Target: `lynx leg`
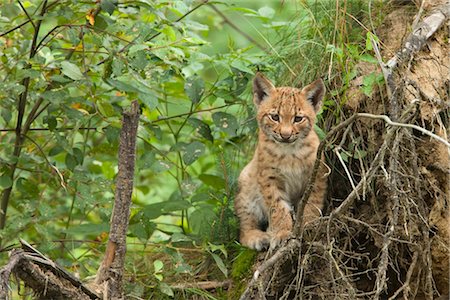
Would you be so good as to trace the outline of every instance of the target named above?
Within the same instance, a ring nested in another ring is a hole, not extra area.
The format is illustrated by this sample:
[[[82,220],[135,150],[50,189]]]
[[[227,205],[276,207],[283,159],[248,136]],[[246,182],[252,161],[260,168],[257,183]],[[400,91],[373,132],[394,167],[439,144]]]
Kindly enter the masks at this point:
[[[270,237],[268,233],[261,230],[260,226],[267,217],[262,207],[261,196],[257,196],[252,198],[245,197],[242,195],[249,195],[249,193],[244,194],[242,190],[237,196],[235,202],[235,210],[240,222],[240,240],[241,244],[249,248],[259,251],[266,249],[269,245]]]
[[[272,204],[270,211],[269,230],[268,230],[271,235],[270,248],[273,249],[277,246],[284,240],[285,240],[292,234],[293,224],[293,220],[291,214],[292,210],[290,206],[285,200],[280,200]]]
[[[285,190],[285,186],[281,179],[279,178],[269,170],[266,169],[261,172],[262,176],[259,183],[260,184],[265,204],[269,212],[269,226],[268,231],[271,237],[270,246],[271,249],[275,248],[281,241],[287,239],[292,232],[293,224],[291,213],[292,208],[288,202],[286,201],[287,197]]]

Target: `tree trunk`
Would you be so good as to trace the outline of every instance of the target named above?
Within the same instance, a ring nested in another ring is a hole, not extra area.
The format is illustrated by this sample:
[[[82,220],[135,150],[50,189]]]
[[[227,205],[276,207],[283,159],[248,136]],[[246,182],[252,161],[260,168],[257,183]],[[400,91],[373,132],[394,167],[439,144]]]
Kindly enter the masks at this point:
[[[123,288],[123,277],[126,248],[126,235],[128,227],[130,212],[131,199],[133,188],[134,171],[135,167],[136,143],[137,130],[139,121],[139,106],[136,100],[132,104],[130,112],[124,112],[122,129],[120,135],[118,176],[117,177],[114,207],[111,221],[109,239],[103,261],[97,273],[96,284],[103,286],[103,293],[104,299],[124,299]]]

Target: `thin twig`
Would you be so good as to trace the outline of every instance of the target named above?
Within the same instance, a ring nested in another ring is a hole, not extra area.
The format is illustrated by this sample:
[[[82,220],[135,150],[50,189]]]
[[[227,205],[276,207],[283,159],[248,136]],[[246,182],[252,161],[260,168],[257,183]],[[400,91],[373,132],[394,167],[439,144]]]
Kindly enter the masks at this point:
[[[31,17],[28,13],[24,6],[23,5],[20,0],[18,1],[19,5],[26,15],[28,19],[31,23],[35,30],[36,30],[36,25],[33,21]]]
[[[0,34],[0,37],[2,37],[18,29],[19,29],[30,22],[32,20],[28,19],[29,20],[25,21],[22,23],[10,29],[5,32]]]

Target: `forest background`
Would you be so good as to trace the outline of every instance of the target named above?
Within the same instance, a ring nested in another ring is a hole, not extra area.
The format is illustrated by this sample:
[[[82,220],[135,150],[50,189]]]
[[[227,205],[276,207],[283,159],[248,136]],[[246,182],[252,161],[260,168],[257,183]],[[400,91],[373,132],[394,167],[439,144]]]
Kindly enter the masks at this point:
[[[361,63],[370,66],[357,88],[368,99],[385,83],[372,45],[380,41],[375,33],[392,4],[385,1],[312,1],[190,1],[58,1],[3,1],[0,5],[0,86],[0,174],[1,206],[0,221],[0,264],[7,263],[7,251],[19,246],[19,238],[26,240],[66,269],[83,279],[95,274],[106,246],[114,196],[118,144],[122,112],[137,98],[142,112],[139,125],[133,202],[127,240],[127,252],[125,284],[128,297],[151,299],[168,297],[233,298],[227,290],[230,280],[238,282],[247,276],[256,253],[240,246],[237,241],[237,221],[233,213],[233,202],[238,174],[251,155],[255,146],[257,126],[254,115],[250,83],[255,72],[262,71],[278,85],[302,86],[321,76],[329,89],[315,129],[321,138],[342,119],[352,81],[363,73],[357,66]],[[356,138],[339,154],[343,164],[351,165],[367,155],[365,140]],[[193,281],[218,283],[214,292],[182,283]],[[13,285],[14,294],[28,294],[23,285]]]

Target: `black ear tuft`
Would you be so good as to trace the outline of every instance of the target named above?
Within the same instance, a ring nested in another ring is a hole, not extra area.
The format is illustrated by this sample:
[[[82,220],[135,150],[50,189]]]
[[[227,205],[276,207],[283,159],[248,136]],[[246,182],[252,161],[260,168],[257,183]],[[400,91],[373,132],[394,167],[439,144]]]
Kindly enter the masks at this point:
[[[325,87],[323,81],[320,79],[318,79],[313,82],[302,89],[302,92],[305,96],[308,101],[313,105],[315,112],[319,111],[322,105],[322,99],[325,93]]]
[[[258,72],[258,74],[257,72],[253,81],[253,86],[254,102],[257,106],[261,104],[261,102],[262,102],[267,99],[271,93],[275,90],[275,87],[265,76]]]

